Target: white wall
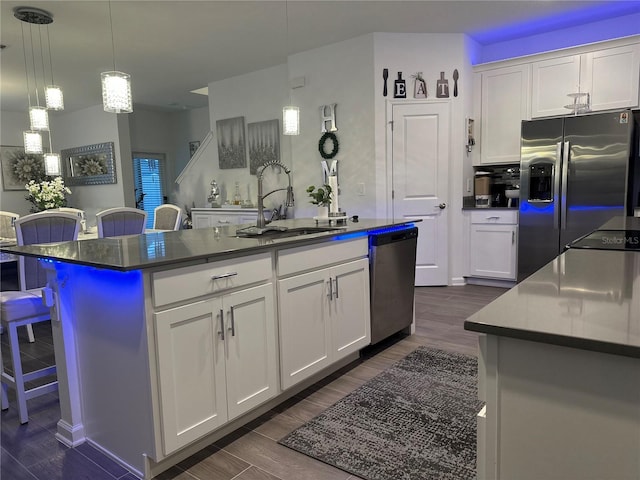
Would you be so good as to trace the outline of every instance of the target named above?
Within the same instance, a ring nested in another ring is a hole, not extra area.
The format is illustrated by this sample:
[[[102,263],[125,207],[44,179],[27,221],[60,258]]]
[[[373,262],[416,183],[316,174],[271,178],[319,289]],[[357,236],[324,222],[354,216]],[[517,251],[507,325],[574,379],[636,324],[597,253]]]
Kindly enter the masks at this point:
[[[173,150],[172,154],[174,161],[172,170],[167,173],[172,184],[190,160],[189,142],[194,141],[202,141],[210,131],[209,106],[195,109],[172,113],[170,116],[170,126],[172,133]]]
[[[291,137],[295,180],[296,209],[295,214],[299,217],[311,217],[317,214],[316,207],[310,203],[305,189],[310,185],[318,186],[322,181],[321,156],[317,145],[322,135],[320,106],[336,103],[336,121],[338,129],[336,133],[339,143],[339,152],[333,160],[338,160],[339,196],[339,207],[349,215],[359,215],[362,219],[375,217],[374,125],[374,108],[371,100],[374,86],[372,71],[374,56],[372,34],[359,37],[294,55],[289,58],[289,79],[305,77],[305,87],[292,89],[293,103],[300,108],[301,132],[299,136]],[[364,183],[365,196],[357,195],[357,183]]]
[[[25,112],[1,112],[0,117],[0,144],[4,146],[21,146],[24,144],[23,139],[23,131],[29,129],[29,123],[28,114],[25,107]],[[9,211],[23,215],[28,214],[31,204],[25,199],[26,191],[5,191],[3,187],[0,193],[0,210]]]
[[[71,186],[72,194],[68,199],[69,206],[84,209],[87,215],[87,221],[89,225],[95,224],[95,214],[102,209],[117,206],[131,206],[135,204],[133,200],[133,189],[128,118],[126,114],[114,114],[104,112],[101,104],[74,112],[64,112],[57,116],[52,123],[53,138],[55,151],[99,143],[114,142],[114,161],[116,172],[116,184],[101,185]]]
[[[243,116],[245,120],[245,132],[247,123],[276,119],[281,122],[282,109],[287,98],[287,82],[286,65],[277,66],[209,84],[209,120],[214,137],[208,148],[198,152],[197,162],[190,164],[181,183],[175,187],[174,194],[176,204],[200,207],[206,206],[211,180],[215,178],[222,191],[222,198],[233,199],[235,181],[239,182],[243,199],[249,198],[254,204],[257,199],[257,184],[256,177],[249,174],[248,157],[246,168],[232,169],[219,169],[217,142],[215,134],[217,120]],[[295,169],[292,165],[288,138],[281,135],[281,161],[292,168],[295,175]],[[268,205],[275,205],[284,202],[284,194],[281,198],[274,194]],[[285,179],[275,179],[286,185]],[[265,181],[265,188],[269,187],[270,181]]]
[[[543,34],[533,35],[483,46],[478,55],[474,57],[474,64],[490,62],[566,48],[640,34],[640,13],[621,16],[597,22],[589,22],[576,27],[560,29]]]

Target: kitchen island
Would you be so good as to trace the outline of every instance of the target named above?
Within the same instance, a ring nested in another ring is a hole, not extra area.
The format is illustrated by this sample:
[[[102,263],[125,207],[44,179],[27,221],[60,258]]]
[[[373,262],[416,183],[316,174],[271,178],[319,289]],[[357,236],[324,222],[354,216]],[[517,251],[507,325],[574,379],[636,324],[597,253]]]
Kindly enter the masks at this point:
[[[640,251],[637,246],[640,238],[640,219],[616,219],[606,224],[598,231],[576,242],[564,253],[465,321],[465,329],[486,334],[480,337],[479,376],[479,397],[487,404],[478,417],[478,479],[640,479]],[[620,239],[627,239],[627,248],[620,247]]]
[[[140,477],[150,478],[239,427],[328,374],[357,358],[359,350],[370,343],[368,237],[371,232],[407,227],[412,221],[363,220],[337,225],[318,224],[312,220],[285,220],[269,224],[288,231],[243,238],[236,233],[247,225],[158,233],[53,244],[2,248],[5,252],[42,258],[48,270],[52,302],[52,328],[58,373],[61,416],[56,437],[72,447],[87,441]],[[319,226],[332,228],[322,233],[312,230]]]

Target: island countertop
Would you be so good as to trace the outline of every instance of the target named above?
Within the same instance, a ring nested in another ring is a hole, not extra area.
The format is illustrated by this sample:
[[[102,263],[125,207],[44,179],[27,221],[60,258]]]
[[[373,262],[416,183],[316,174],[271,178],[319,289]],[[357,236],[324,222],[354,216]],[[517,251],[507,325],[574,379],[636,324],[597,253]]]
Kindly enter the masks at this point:
[[[613,354],[640,358],[640,252],[572,248],[567,251],[466,320],[463,328],[478,332]]]
[[[1,247],[0,251],[20,255],[44,258],[57,261],[122,271],[126,271],[175,265],[189,261],[205,261],[211,258],[237,254],[242,255],[271,249],[275,246],[280,247],[287,247],[351,236],[414,223],[413,220],[361,219],[357,222],[349,221],[342,224],[331,224],[337,229],[333,231],[284,238],[238,237],[235,231],[248,225],[235,225],[213,228],[184,230],[48,244],[21,246]],[[327,221],[317,223],[312,219],[277,220],[272,225],[294,228],[329,226]]]

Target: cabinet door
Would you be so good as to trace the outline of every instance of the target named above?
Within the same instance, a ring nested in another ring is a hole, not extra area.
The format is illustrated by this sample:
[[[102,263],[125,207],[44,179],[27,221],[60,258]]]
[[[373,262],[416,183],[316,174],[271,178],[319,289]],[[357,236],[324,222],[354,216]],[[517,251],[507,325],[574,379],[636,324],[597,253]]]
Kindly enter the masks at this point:
[[[583,91],[590,92],[590,103],[592,111],[597,111],[620,108],[637,107],[639,103],[640,67],[640,45],[637,44],[592,52],[584,55],[583,77],[581,77],[581,85]]]
[[[213,220],[213,216],[206,214],[195,214],[195,212],[192,217],[193,229],[210,228],[214,226],[212,222]]]
[[[470,276],[512,280],[516,280],[517,226],[500,224],[472,224],[470,231]]]
[[[581,85],[580,79],[581,59],[579,54],[536,62],[532,63],[532,91],[531,100],[532,104],[531,113],[532,118],[569,114],[571,111],[564,106],[573,103],[573,99],[567,96],[569,93],[588,92]]]
[[[278,281],[278,293],[280,312],[280,345],[281,379],[282,388],[286,389],[323,369],[331,364],[331,343],[329,323],[329,314],[328,283],[330,276],[328,268]]]
[[[370,311],[369,288],[369,264],[367,259],[362,259],[332,268],[333,287],[331,292],[333,297],[330,308],[332,329],[333,361],[336,361],[370,344]]]
[[[221,336],[220,301],[213,299],[196,303],[154,314],[156,333],[156,343],[158,368],[161,424],[164,449],[166,455],[214,430],[227,421],[224,346]]]
[[[480,163],[484,164],[493,163],[520,163],[520,140],[521,121],[529,118],[530,73],[529,64],[520,66],[501,68],[481,73],[481,126]]]
[[[278,394],[277,375],[277,359],[273,284],[267,284],[226,295],[223,299],[224,320],[226,331],[226,367],[228,416],[230,421]]]

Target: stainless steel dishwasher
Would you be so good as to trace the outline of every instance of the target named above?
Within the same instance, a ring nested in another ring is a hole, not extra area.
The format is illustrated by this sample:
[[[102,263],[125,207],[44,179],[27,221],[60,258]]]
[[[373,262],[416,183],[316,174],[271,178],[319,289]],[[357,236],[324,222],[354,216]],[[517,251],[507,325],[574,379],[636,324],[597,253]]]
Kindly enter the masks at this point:
[[[371,343],[374,344],[409,326],[413,318],[416,253],[418,232],[418,227],[411,227],[400,229],[392,229],[369,234],[370,289],[371,315]]]

